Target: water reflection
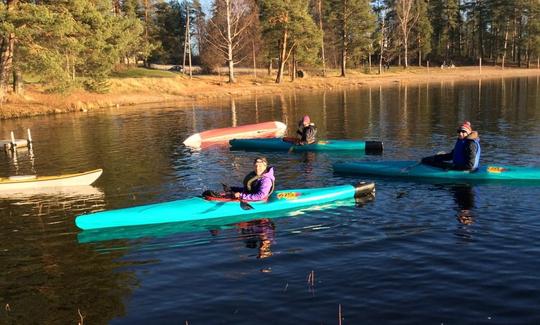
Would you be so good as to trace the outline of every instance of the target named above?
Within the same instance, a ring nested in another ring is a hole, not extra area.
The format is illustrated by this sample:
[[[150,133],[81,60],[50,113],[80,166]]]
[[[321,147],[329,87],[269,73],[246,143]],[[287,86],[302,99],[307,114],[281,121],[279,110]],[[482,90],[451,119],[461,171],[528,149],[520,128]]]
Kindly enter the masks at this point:
[[[236,226],[240,235],[241,240],[244,242],[247,248],[258,250],[257,257],[259,259],[263,259],[272,256],[271,246],[275,240],[275,224],[271,219],[263,218],[265,219],[252,220],[252,221],[237,223]]]
[[[100,188],[88,188],[92,193],[81,194],[37,193],[20,198],[11,196],[0,200],[0,261],[0,322],[60,324],[78,321],[77,308],[86,316],[85,323],[102,324],[130,312],[132,323],[142,323],[143,315],[150,315],[160,322],[172,322],[187,292],[196,292],[201,313],[189,309],[189,316],[208,316],[202,323],[211,323],[230,312],[226,303],[234,301],[234,309],[247,310],[254,306],[244,299],[246,291],[257,290],[249,285],[258,281],[210,281],[217,273],[200,274],[208,269],[228,274],[246,274],[246,265],[235,255],[216,250],[214,246],[240,248],[262,258],[275,252],[276,228],[284,233],[279,238],[280,247],[304,247],[291,259],[279,259],[284,279],[304,273],[305,260],[327,248],[320,267],[335,271],[333,276],[378,293],[354,307],[374,311],[352,321],[387,320],[387,308],[380,301],[394,301],[401,296],[387,290],[411,283],[411,296],[425,297],[426,290],[441,294],[441,273],[451,280],[447,298],[464,291],[462,283],[471,279],[471,272],[456,272],[453,266],[463,261],[463,250],[459,247],[453,251],[448,236],[430,235],[433,229],[446,231],[449,221],[458,228],[455,232],[461,242],[472,243],[473,234],[480,244],[489,242],[500,249],[493,251],[482,246],[467,251],[469,261],[480,260],[490,253],[494,255],[476,269],[479,275],[499,270],[506,275],[515,274],[516,286],[508,287],[499,283],[471,285],[464,293],[482,296],[478,310],[488,311],[500,303],[493,296],[518,296],[516,308],[526,316],[539,296],[518,290],[535,287],[538,277],[532,277],[535,263],[530,244],[504,240],[518,238],[525,228],[536,241],[538,205],[534,200],[536,190],[515,188],[513,202],[505,195],[490,198],[490,207],[480,206],[473,187],[459,186],[434,193],[415,185],[411,199],[392,200],[385,196],[397,181],[377,180],[381,201],[367,208],[373,216],[369,223],[356,222],[352,227],[340,227],[341,233],[320,232],[307,236],[286,236],[290,223],[301,230],[312,224],[304,217],[277,222],[242,220],[212,220],[207,223],[163,225],[111,231],[80,232],[73,223],[74,216],[86,212],[181,199],[200,193],[204,187],[241,179],[256,153],[234,152],[221,148],[193,152],[180,145],[188,135],[201,130],[275,120],[288,123],[290,134],[294,131],[297,118],[307,113],[316,121],[320,138],[380,139],[385,141],[384,160],[416,160],[437,148],[446,147],[453,141],[455,125],[466,118],[473,120],[483,134],[483,163],[538,164],[540,132],[540,79],[536,77],[477,81],[462,83],[427,83],[417,87],[395,84],[389,87],[368,85],[355,89],[264,96],[198,104],[187,107],[144,107],[1,121],[0,132],[33,129],[35,159],[22,149],[16,158],[0,153],[0,169],[10,175],[36,170],[43,175],[101,167],[106,171],[100,180]],[[299,188],[337,185],[352,179],[332,174],[331,165],[337,160],[377,160],[382,158],[352,153],[278,153],[268,155],[279,172],[279,188]],[[336,241],[366,233],[383,231],[390,214],[395,217],[393,242],[353,249]],[[268,312],[295,310],[304,323],[313,319],[310,309],[295,298],[283,309],[283,293],[267,290],[263,298]],[[325,207],[313,207],[309,215],[319,223],[329,215],[334,221],[356,213],[350,207],[321,212]],[[389,264],[388,256],[412,261],[399,270],[414,273],[413,278],[393,277],[396,268],[383,268]],[[320,303],[326,305],[345,302],[343,297],[351,296],[346,285],[328,284],[337,297]],[[478,231],[479,215],[492,213],[489,235]],[[194,274],[199,281],[169,282],[170,274]],[[146,285],[153,281],[167,284],[149,292],[139,288],[134,274]],[[445,260],[430,259],[422,265],[425,256],[436,256],[440,246],[448,248]],[[497,223],[502,217],[522,226],[510,229]],[[446,304],[454,307],[455,314],[478,317],[455,304]],[[349,269],[351,259],[365,262],[365,269]],[[418,204],[424,209],[411,221],[406,217]],[[421,318],[408,317],[405,322],[433,322],[441,319]],[[450,219],[432,218],[444,204],[443,214],[450,211]],[[509,267],[504,261],[519,260],[523,272]],[[407,304],[394,303],[399,314],[406,315]],[[169,273],[162,273],[155,260],[164,261]],[[516,202],[520,203],[519,219],[512,219]],[[440,307],[431,300],[424,304],[426,310]],[[171,288],[167,295],[157,294],[166,285]],[[446,200],[442,202],[430,195],[442,193]],[[196,264],[178,263],[179,255],[187,262],[196,260]],[[198,305],[189,299],[184,306]],[[245,318],[236,323],[249,323]],[[399,234],[412,235],[402,239]]]
[[[458,208],[457,219],[459,223],[466,225],[470,225],[474,223],[474,217],[472,211],[474,209],[475,201],[475,195],[474,188],[469,185],[458,185],[456,186],[452,186],[450,190],[453,195]]]

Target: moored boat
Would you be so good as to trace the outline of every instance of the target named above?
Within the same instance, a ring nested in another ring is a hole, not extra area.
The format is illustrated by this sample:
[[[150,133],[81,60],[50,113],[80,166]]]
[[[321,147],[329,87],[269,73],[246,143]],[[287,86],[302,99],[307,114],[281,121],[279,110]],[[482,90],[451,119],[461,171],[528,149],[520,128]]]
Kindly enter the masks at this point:
[[[433,179],[454,181],[456,180],[465,181],[540,181],[540,168],[508,166],[495,164],[491,164],[480,166],[476,171],[471,171],[447,170],[423,164],[416,161],[365,161],[363,162],[348,162],[336,163],[333,167],[335,172],[340,173],[360,175],[372,175],[420,179]]]
[[[53,187],[76,186],[90,185],[96,181],[101,175],[103,171],[102,169],[99,169],[81,173],[50,176],[23,175],[7,177],[8,178],[0,178],[0,191],[12,191],[38,188],[45,187]]]
[[[371,183],[358,183],[360,184],[307,189],[295,189],[275,191],[267,201],[252,202],[246,203],[237,201],[219,201],[207,200],[201,197],[173,201],[114,210],[98,212],[77,216],[74,223],[82,230],[144,225],[221,218],[244,215],[251,215],[268,213],[276,211],[296,209],[342,200],[351,199],[368,195],[374,191],[375,184]]]
[[[283,135],[286,130],[286,126],[283,122],[276,121],[252,124],[251,124],[234,127],[221,128],[209,130],[193,134],[183,142],[185,146],[196,148],[227,141],[231,139],[240,138],[273,137]]]
[[[346,151],[350,150],[359,151],[363,151],[373,153],[379,153],[383,151],[383,143],[379,141],[347,140],[321,140],[309,145],[296,145],[290,142],[284,141],[283,138],[269,138],[265,139],[234,139],[229,141],[231,149],[254,150],[301,151]]]

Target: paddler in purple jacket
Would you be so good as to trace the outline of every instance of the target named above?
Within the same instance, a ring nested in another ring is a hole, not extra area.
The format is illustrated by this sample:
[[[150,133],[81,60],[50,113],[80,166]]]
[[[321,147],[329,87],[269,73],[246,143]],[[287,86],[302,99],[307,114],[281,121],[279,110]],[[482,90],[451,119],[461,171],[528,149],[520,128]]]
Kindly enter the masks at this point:
[[[478,168],[481,154],[480,140],[477,132],[472,130],[471,122],[466,121],[457,128],[458,136],[453,150],[449,153],[422,158],[422,163],[425,164],[446,169],[459,170],[466,170],[473,171]],[[450,163],[446,161],[453,161]]]
[[[271,193],[273,192],[275,179],[274,174],[274,167],[268,167],[268,163],[266,157],[259,157],[254,160],[254,171],[248,174],[245,178],[243,183],[243,187],[238,187],[224,188],[226,192],[230,190],[235,198],[245,201],[259,201],[266,200]]]

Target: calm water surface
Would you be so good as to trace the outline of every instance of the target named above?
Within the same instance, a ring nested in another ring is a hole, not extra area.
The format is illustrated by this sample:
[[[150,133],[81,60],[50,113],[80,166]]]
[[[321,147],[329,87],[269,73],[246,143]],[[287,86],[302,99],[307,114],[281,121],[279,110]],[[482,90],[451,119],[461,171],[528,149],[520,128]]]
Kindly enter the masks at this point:
[[[0,152],[0,176],[35,173],[50,175],[104,168],[104,173],[94,187],[77,188],[68,192],[16,195],[4,194],[0,199],[0,324],[75,324],[83,317],[86,324],[338,324],[339,305],[344,324],[479,324],[540,323],[540,186],[445,184],[333,175],[331,164],[343,160],[416,159],[453,147],[456,125],[468,118],[481,135],[483,152],[482,162],[540,167],[540,77],[463,83],[444,83],[291,94],[238,100],[188,107],[135,108],[4,121],[0,122],[0,135],[6,139],[11,129],[21,138],[26,128],[31,128],[36,143],[32,153],[21,149],[15,157]],[[134,228],[125,231],[89,233],[80,232],[74,224],[74,216],[88,212],[187,198],[225,183],[238,183],[249,169],[256,152],[230,151],[225,146],[191,152],[181,142],[194,131],[272,120],[287,122],[292,133],[295,121],[307,112],[318,125],[321,138],[383,139],[386,147],[383,156],[339,153],[266,153],[276,170],[278,189],[339,185],[363,180],[376,181],[377,198],[360,206],[348,203],[333,207],[276,215],[257,215],[255,220],[240,219]]]

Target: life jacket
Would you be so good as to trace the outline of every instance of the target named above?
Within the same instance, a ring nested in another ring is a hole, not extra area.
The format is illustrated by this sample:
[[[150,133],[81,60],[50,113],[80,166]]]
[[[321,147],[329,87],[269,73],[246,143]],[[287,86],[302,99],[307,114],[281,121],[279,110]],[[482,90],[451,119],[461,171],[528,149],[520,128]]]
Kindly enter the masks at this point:
[[[243,185],[244,189],[251,193],[253,189],[252,186],[254,182],[262,178],[266,177],[270,179],[272,183],[272,185],[271,189],[266,198],[267,198],[271,195],[274,190],[275,184],[274,180],[270,177],[269,177],[265,174],[270,170],[268,169],[273,167],[268,167],[266,171],[261,175],[257,175],[254,171],[250,173],[244,178]]]
[[[478,169],[480,158],[481,152],[481,148],[477,131],[473,131],[471,134],[464,139],[458,139],[456,142],[453,153],[453,158],[452,158],[454,165],[461,166],[466,166],[468,163],[468,158],[466,155],[466,150],[470,143],[470,142],[474,142],[476,152],[474,160],[475,159],[472,170]]]

